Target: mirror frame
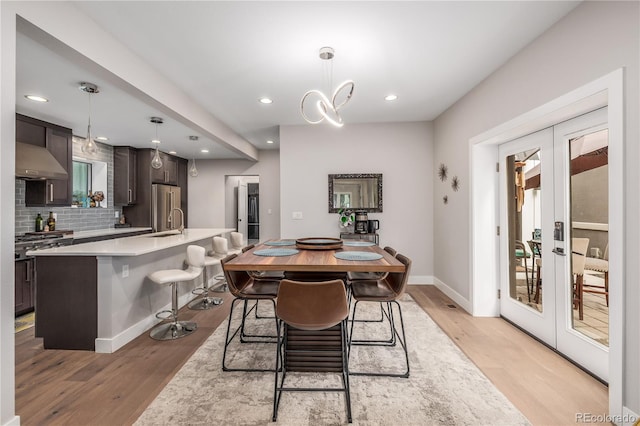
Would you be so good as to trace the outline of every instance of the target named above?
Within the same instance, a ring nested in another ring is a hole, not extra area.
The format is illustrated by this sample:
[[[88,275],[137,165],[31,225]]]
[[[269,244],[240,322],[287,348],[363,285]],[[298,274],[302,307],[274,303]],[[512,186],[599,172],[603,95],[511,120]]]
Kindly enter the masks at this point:
[[[328,207],[329,213],[338,213],[340,209],[339,207],[333,207],[334,183],[334,179],[354,179],[371,178],[376,179],[378,202],[376,207],[370,208],[353,208],[352,211],[362,211],[370,213],[373,212],[383,212],[383,206],[382,189],[383,187],[382,174],[366,173],[362,173],[360,174],[328,174]]]

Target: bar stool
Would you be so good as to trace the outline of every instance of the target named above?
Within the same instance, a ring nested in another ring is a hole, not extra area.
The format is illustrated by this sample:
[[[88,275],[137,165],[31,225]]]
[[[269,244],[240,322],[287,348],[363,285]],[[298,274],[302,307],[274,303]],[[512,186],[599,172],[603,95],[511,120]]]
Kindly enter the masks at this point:
[[[157,284],[162,285],[171,284],[172,288],[172,306],[171,310],[162,311],[156,314],[156,317],[160,319],[172,319],[172,322],[158,325],[151,330],[150,337],[159,340],[174,340],[188,335],[197,329],[197,324],[194,322],[178,321],[178,290],[177,283],[189,281],[195,279],[201,275],[204,267],[205,248],[195,245],[189,245],[187,248],[187,260],[188,266],[186,270],[178,269],[160,270],[148,275],[149,279]],[[170,316],[163,317],[166,313]]]
[[[192,291],[193,294],[203,296],[194,300],[189,303],[188,307],[193,310],[206,310],[223,303],[223,299],[218,297],[209,297],[208,267],[213,266],[221,265],[221,259],[217,257],[205,256],[204,258],[203,279],[203,283],[202,287],[197,288]]]
[[[212,239],[212,245],[213,249],[208,254],[209,256],[222,260],[230,254],[228,248],[228,241],[225,237],[215,236]],[[228,291],[228,286],[224,275],[222,272],[219,274],[214,276],[214,278],[217,282],[215,287],[210,290],[216,292],[224,292]]]
[[[230,238],[231,246],[229,250],[229,254],[238,254],[242,253],[242,248],[245,246],[244,241],[244,237],[242,233],[233,231],[235,232],[230,232]]]

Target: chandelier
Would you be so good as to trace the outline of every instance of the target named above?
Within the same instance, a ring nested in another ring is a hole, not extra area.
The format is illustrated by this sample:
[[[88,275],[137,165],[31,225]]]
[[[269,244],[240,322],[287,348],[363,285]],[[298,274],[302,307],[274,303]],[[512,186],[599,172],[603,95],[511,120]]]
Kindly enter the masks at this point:
[[[311,124],[317,124],[326,119],[328,122],[337,127],[342,127],[344,123],[338,111],[347,104],[351,98],[354,90],[354,83],[351,79],[339,84],[333,93],[330,99],[323,93],[319,90],[311,90],[305,93],[301,100],[301,114],[306,121]],[[332,76],[333,78],[332,60],[335,55],[333,47],[322,47],[319,52],[320,59],[324,60],[328,66],[329,82],[329,89],[332,90]],[[310,118],[309,113],[313,113],[316,118]]]

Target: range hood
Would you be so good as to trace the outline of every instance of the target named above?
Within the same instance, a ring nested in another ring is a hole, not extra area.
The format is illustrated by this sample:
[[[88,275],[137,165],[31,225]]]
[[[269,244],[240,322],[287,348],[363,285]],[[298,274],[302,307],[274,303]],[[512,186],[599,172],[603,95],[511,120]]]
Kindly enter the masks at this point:
[[[17,178],[28,179],[59,179],[61,180],[68,179],[68,174],[60,164],[46,148],[25,143],[16,142],[16,161],[15,165]]]

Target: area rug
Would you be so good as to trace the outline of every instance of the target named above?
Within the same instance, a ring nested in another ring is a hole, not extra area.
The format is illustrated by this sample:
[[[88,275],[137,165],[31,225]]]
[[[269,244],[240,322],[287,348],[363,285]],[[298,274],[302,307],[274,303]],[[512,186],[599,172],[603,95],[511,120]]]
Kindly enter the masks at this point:
[[[15,318],[15,333],[28,329],[34,326],[35,322],[35,312],[30,312],[19,317]]]
[[[458,348],[420,307],[407,294],[401,302],[406,329],[411,371],[409,378],[350,376],[353,425],[528,425],[528,421]],[[226,322],[224,322],[194,354],[138,419],[135,425],[263,425],[272,423],[274,373],[223,372],[221,368]],[[277,425],[334,425],[347,423],[344,394],[324,392],[289,392],[282,395]],[[349,365],[352,370],[401,371],[404,356],[401,347],[353,347]],[[237,344],[230,345],[227,366],[269,367],[274,364],[275,343]],[[293,386],[340,386],[339,375],[330,373],[288,373],[286,384]],[[380,323],[356,323],[357,338],[369,338],[390,332]],[[256,332],[276,331],[272,319],[251,319]],[[358,310],[370,318],[380,314],[379,304],[360,304]],[[268,314],[267,306],[260,305],[262,315]]]

